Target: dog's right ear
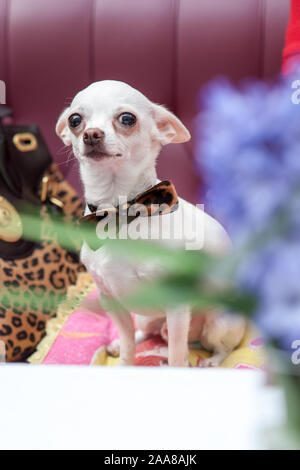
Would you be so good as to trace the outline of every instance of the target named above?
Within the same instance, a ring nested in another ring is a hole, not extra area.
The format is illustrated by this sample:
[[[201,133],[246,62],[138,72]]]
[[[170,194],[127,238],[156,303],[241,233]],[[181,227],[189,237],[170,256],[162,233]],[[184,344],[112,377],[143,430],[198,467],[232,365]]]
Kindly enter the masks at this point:
[[[71,144],[71,137],[69,128],[67,122],[67,115],[69,111],[70,108],[66,108],[61,114],[58,119],[55,130],[56,130],[56,134],[60,137],[66,146],[72,145]]]

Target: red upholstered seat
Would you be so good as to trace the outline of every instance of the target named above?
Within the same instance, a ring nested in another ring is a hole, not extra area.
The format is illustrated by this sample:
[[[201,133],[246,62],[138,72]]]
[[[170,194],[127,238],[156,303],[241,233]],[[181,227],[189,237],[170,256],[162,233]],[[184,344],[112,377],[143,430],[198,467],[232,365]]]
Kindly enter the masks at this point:
[[[291,0],[291,8],[290,17],[287,30],[286,35],[285,45],[283,55],[283,64],[282,69],[284,74],[288,74],[294,71],[295,66],[300,60],[300,4],[298,0]]]

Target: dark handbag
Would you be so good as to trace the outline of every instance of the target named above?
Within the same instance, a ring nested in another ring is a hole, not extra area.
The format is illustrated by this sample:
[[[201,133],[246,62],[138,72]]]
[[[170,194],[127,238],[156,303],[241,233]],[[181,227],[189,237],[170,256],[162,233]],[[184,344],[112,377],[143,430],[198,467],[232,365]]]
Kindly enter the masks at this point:
[[[25,203],[35,208],[41,219],[47,221],[54,213],[70,219],[82,215],[83,204],[73,188],[66,182],[54,163],[39,130],[36,125],[26,126],[2,125],[1,119],[12,112],[9,108],[1,106],[0,111],[0,340],[5,343],[7,361],[22,361],[32,353],[45,332],[46,320],[55,315],[58,303],[66,292],[68,286],[76,283],[78,273],[84,269],[80,262],[77,254],[66,250],[59,243],[41,235],[40,241],[34,242],[23,238],[24,221],[22,219],[22,209]]]

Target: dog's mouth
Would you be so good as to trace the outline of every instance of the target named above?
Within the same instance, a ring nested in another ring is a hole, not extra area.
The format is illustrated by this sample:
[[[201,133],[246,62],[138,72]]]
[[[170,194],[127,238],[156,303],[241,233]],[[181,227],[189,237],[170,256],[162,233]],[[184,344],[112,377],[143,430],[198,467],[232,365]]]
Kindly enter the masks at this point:
[[[110,158],[118,158],[122,156],[120,153],[114,154],[109,153],[107,152],[95,150],[92,150],[83,156],[87,157],[85,158],[96,160],[100,160]]]

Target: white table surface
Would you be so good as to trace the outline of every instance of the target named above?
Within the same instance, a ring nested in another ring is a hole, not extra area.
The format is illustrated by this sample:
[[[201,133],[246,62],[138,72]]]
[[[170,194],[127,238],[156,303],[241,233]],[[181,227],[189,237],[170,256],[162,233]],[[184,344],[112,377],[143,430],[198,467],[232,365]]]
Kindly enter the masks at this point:
[[[0,365],[0,449],[162,449],[249,449],[264,448],[263,437],[266,428],[273,426],[282,419],[283,409],[281,391],[264,387],[265,378],[264,373],[223,369],[174,369],[166,367],[156,368],[133,367],[129,368],[109,367],[24,365]]]

